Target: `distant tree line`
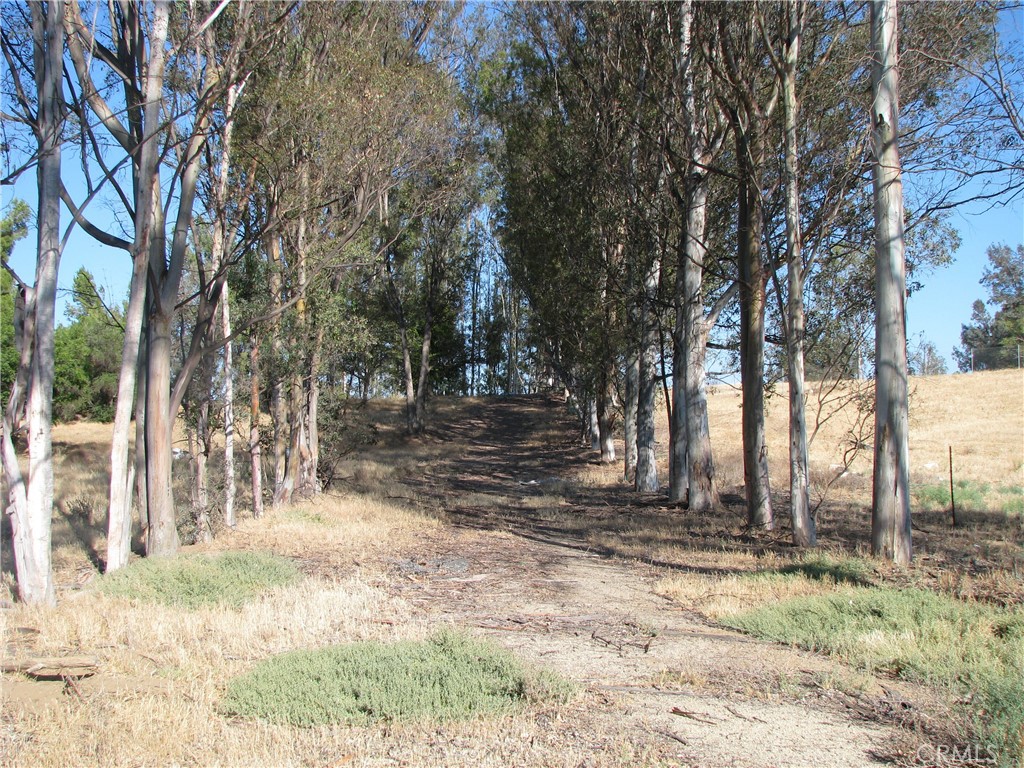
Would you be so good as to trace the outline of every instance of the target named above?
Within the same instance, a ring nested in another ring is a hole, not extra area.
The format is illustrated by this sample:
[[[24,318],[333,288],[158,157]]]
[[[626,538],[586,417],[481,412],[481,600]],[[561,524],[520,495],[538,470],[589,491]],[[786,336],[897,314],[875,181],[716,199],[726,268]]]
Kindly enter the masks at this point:
[[[1021,356],[1024,352],[1024,244],[1012,248],[1004,244],[991,245],[987,252],[988,262],[980,282],[988,293],[988,302],[978,300],[973,303],[971,322],[961,327],[961,347],[953,352],[959,371],[993,370],[1005,368],[1017,368],[1021,366]],[[989,305],[995,310],[990,314]]]

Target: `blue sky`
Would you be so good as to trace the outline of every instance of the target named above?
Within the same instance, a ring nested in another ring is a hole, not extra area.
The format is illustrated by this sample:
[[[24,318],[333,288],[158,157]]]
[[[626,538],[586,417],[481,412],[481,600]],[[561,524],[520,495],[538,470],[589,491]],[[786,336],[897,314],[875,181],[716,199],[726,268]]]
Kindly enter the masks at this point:
[[[936,345],[939,352],[946,360],[950,373],[956,369],[952,356],[952,349],[959,346],[961,326],[970,320],[972,304],[975,300],[988,298],[979,282],[987,262],[986,252],[991,244],[1004,243],[1014,248],[1024,242],[1024,201],[1019,197],[1012,204],[993,208],[988,205],[971,205],[954,212],[950,221],[960,232],[961,244],[951,265],[935,272],[924,279],[922,289],[911,296],[907,305],[908,342],[912,347],[921,334]]]

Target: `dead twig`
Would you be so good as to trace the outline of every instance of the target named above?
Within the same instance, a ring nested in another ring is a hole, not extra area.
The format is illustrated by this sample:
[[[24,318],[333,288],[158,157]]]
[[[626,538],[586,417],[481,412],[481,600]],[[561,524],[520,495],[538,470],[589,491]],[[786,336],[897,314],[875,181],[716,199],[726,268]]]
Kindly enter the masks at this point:
[[[677,735],[665,730],[657,729],[651,732],[663,736],[678,742],[683,745],[689,746],[689,742]]]
[[[673,707],[670,711],[671,714],[688,718],[705,724],[716,725],[717,721],[710,719],[710,716],[705,713],[699,713],[687,711],[677,707]]]
[[[744,715],[731,706],[725,706],[726,710],[735,716],[741,719],[749,722],[753,722],[766,723],[766,721],[762,719],[755,716],[748,716]]]
[[[61,675],[64,685],[65,692],[69,690],[73,692],[77,696],[79,700],[84,700],[84,696],[75,676],[71,675]]]

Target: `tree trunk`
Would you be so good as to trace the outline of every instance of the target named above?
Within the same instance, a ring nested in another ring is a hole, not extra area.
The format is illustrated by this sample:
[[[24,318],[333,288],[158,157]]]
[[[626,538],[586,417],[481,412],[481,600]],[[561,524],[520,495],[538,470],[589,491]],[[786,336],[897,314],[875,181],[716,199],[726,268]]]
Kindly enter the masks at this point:
[[[205,381],[206,385],[200,394],[199,411],[196,430],[196,449],[194,454],[196,469],[194,502],[197,528],[197,541],[208,542],[213,539],[209,516],[209,497],[208,464],[210,448],[210,399],[206,393],[209,389],[209,381]]]
[[[612,404],[612,385],[606,368],[601,372],[596,404],[599,442],[601,455],[601,462],[605,464],[614,463],[616,459],[614,441],[614,412]]]
[[[598,409],[598,397],[595,395],[587,399],[587,413],[586,418],[587,432],[592,450],[600,450],[601,446],[600,427]]]
[[[416,434],[416,399],[413,369],[411,359],[411,352],[408,337],[408,331],[403,317],[400,326],[400,337],[403,359],[403,369],[405,389],[406,407],[407,429],[410,434]]]
[[[134,477],[134,488],[129,478],[129,487],[134,491],[139,514],[140,528],[140,539],[143,544],[148,539],[149,523],[149,515],[146,486],[146,440],[145,436],[147,393],[145,370],[148,364],[148,321],[142,329],[143,337],[139,352],[138,363],[137,386],[135,412],[135,455],[129,477]],[[148,298],[145,303],[148,308]]]
[[[689,481],[688,504],[690,511],[700,514],[713,512],[720,502],[714,479],[714,466],[707,405],[705,366],[709,326],[704,320],[702,304],[698,302],[690,309],[698,318],[688,320],[685,350],[686,360],[684,371],[686,440],[688,476]]]
[[[147,260],[143,251],[142,257],[135,258],[125,322],[125,332],[115,409],[111,450],[107,553],[106,572],[111,572],[127,565],[131,549],[131,502],[136,474],[134,461],[130,454],[131,421],[136,393],[137,371],[141,369],[140,355],[146,299]],[[137,441],[136,446],[137,451],[142,444]]]
[[[131,497],[134,489],[139,499],[140,525],[148,538],[148,509],[144,500],[145,462],[144,418],[136,420],[136,457],[131,457],[129,450],[133,398],[139,413],[144,413],[144,393],[136,391],[140,372],[144,371],[143,352],[143,328],[148,312],[148,277],[150,245],[159,207],[159,142],[156,137],[160,121],[170,7],[168,3],[155,3],[153,11],[153,21],[149,37],[149,59],[142,79],[144,108],[141,123],[136,128],[141,140],[134,163],[135,234],[132,246],[133,273],[125,322],[125,333],[112,437],[107,572],[123,567],[127,564],[130,552],[131,522]]]
[[[774,525],[771,503],[764,416],[764,355],[766,274],[761,259],[762,214],[759,189],[756,180],[756,169],[760,167],[764,152],[762,140],[756,133],[750,134],[737,118],[735,124],[737,155],[740,167],[740,180],[738,186],[738,252],[741,318],[740,347],[742,397],[742,422],[745,492],[748,509],[748,526],[771,531]]]
[[[233,343],[230,339],[232,330],[230,313],[228,285],[225,281],[222,290],[222,325],[224,338],[228,340],[224,348],[224,427],[225,431],[224,466],[225,495],[224,524],[229,528],[235,528],[237,524],[235,509],[236,488],[235,483],[234,448],[235,426],[234,422]]]
[[[211,191],[211,195],[216,218],[213,229],[211,256],[217,270],[222,271],[227,267],[228,193],[232,152],[232,140],[235,111],[242,84],[234,83],[228,90],[224,112],[225,119],[221,128],[221,150],[217,177]],[[224,424],[225,434],[224,467],[225,490],[224,501],[224,524],[233,529],[237,523],[235,508],[236,489],[235,484],[234,448],[235,427],[234,420],[233,343],[231,337],[230,299],[228,281],[224,280],[221,290],[222,330],[225,341],[224,352]]]
[[[876,396],[872,531],[872,554],[907,565],[912,557],[911,516],[909,490],[907,358],[905,318],[905,272],[902,187],[898,137],[897,12],[896,0],[874,0],[871,4],[871,38],[874,63],[872,72],[874,149],[873,182],[875,205],[876,307]]]
[[[302,462],[302,454],[305,448],[304,441],[304,416],[303,411],[304,395],[304,388],[302,377],[298,375],[292,375],[289,387],[289,399],[286,410],[286,423],[288,427],[288,438],[284,480],[281,488],[280,499],[280,504],[288,504],[292,502],[294,493],[299,486],[299,475]]]
[[[805,317],[803,300],[805,273],[803,260],[799,200],[799,173],[797,123],[799,111],[796,89],[796,69],[799,53],[801,18],[802,12],[799,0],[787,0],[789,38],[781,67],[783,96],[785,141],[784,146],[785,161],[787,262],[788,268],[788,319],[786,331],[790,420],[789,426],[790,489],[793,544],[802,547],[816,547],[816,532],[810,509],[805,387],[804,352]]]
[[[637,412],[637,466],[635,487],[638,492],[656,493],[660,488],[657,471],[655,447],[655,411],[658,382],[657,359],[660,345],[659,330],[656,312],[657,291],[660,281],[660,259],[655,259],[645,275],[642,311],[642,345],[639,363],[639,392]]]
[[[34,293],[34,339],[31,350],[26,409],[28,432],[29,471],[27,482],[21,474],[13,448],[13,436],[5,430],[4,456],[8,477],[15,481],[10,487],[12,526],[19,597],[28,604],[53,605],[56,601],[51,562],[51,526],[54,490],[52,447],[52,402],[55,367],[54,346],[57,277],[61,253],[60,213],[63,46],[64,36],[64,3],[60,0],[50,0],[45,9],[33,4],[31,11],[38,109],[36,126],[39,152],[37,170],[38,187],[37,254]]]
[[[145,436],[146,454],[146,483],[149,524],[146,550],[147,556],[169,556],[175,554],[179,548],[171,481],[172,475],[172,433],[175,414],[171,414],[171,376],[170,363],[172,355],[171,314],[158,305],[149,319],[148,334],[149,339],[147,364]]]
[[[689,156],[682,187],[683,234],[677,270],[677,310],[675,338],[677,346],[673,375],[681,379],[680,385],[674,384],[675,401],[673,411],[676,428],[672,449],[676,468],[671,479],[673,501],[682,501],[685,495],[690,511],[702,514],[711,513],[720,502],[714,480],[714,466],[707,407],[705,365],[708,337],[719,313],[726,303],[722,299],[706,318],[703,296],[703,277],[706,252],[705,237],[707,214],[708,185],[706,169],[712,159],[712,147],[701,132],[709,123],[706,111],[697,109],[692,35],[693,7],[691,0],[685,0],[678,6],[680,15],[679,88],[683,104],[683,123]]]
[[[434,306],[436,291],[436,285],[439,281],[438,271],[441,267],[435,263],[430,268],[430,272],[428,276],[427,299],[425,305],[424,326],[422,336],[418,385],[415,396],[414,432],[419,433],[424,430],[426,422],[426,400],[429,389],[430,355]]]
[[[15,571],[19,583],[32,584],[32,575],[41,569],[33,558],[34,551],[29,537],[30,529],[24,522],[28,517],[27,481],[22,471],[14,442],[18,432],[30,382],[35,341],[35,289],[29,286],[19,285],[23,321],[19,324],[16,319],[16,339],[20,355],[18,372],[12,387],[4,413],[2,440],[4,477],[8,488],[8,498],[5,511],[11,518]]]
[[[274,482],[272,500],[272,506],[277,507],[284,503],[284,492],[286,472],[287,440],[287,411],[285,397],[285,380],[279,369],[284,354],[280,320],[280,311],[283,300],[282,292],[283,288],[282,264],[280,238],[276,234],[270,238],[269,247],[270,268],[269,280],[272,305],[276,318],[270,330],[273,358],[276,369],[272,367],[273,384],[271,405],[274,434]],[[276,205],[271,205],[271,210],[276,216]]]
[[[673,368],[671,397],[672,401],[672,413],[669,425],[669,501],[680,505],[687,501],[689,481],[686,433],[685,370],[686,352],[683,340],[684,335],[683,324],[685,320],[685,310],[682,300],[682,273],[678,272],[676,283],[676,315],[673,336]]]
[[[625,483],[634,486],[636,482],[636,472],[638,455],[637,440],[637,412],[639,400],[640,380],[640,355],[639,350],[635,344],[630,342],[628,348],[625,375],[625,394],[623,427],[624,435],[624,468],[623,479]]]
[[[301,470],[303,496],[313,496],[321,492],[318,476],[319,452],[318,411],[320,388],[319,378],[324,332],[323,327],[319,326],[316,331],[309,363],[309,377],[305,419],[306,431],[306,448],[304,465]]]
[[[262,473],[263,473],[259,425],[260,417],[259,349],[260,343],[259,336],[254,332],[251,336],[250,375],[250,422],[249,445],[251,472],[252,506],[253,518],[260,519],[264,513],[263,502]]]

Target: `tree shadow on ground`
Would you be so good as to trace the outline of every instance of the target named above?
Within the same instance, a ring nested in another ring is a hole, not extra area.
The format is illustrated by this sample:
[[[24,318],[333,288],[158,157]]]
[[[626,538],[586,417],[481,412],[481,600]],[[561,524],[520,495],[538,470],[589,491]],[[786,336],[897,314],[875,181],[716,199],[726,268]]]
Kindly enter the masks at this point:
[[[874,572],[842,563],[842,555],[866,555],[870,530],[870,509],[864,504],[847,501],[826,502],[817,510],[819,540],[823,551],[841,554],[839,559],[803,562],[790,540],[787,492],[775,491],[777,530],[769,532],[747,530],[743,497],[724,492],[718,511],[707,515],[692,514],[683,506],[670,504],[664,494],[638,494],[624,484],[591,484],[576,478],[601,466],[592,451],[580,442],[578,426],[558,398],[538,395],[474,400],[457,409],[441,408],[426,439],[441,446],[439,459],[401,480],[418,497],[425,500],[456,528],[503,531],[533,541],[609,557],[619,557],[677,571],[717,576],[766,568],[781,570],[777,562],[759,562],[766,558],[794,559],[780,571],[857,585],[873,583]],[[1019,520],[1005,515],[971,512],[961,528],[951,529],[940,513],[915,513],[915,542],[919,562],[1000,582],[991,588],[995,597],[1012,596],[1024,566],[1024,527]],[[948,580],[925,569],[913,574],[884,572],[888,580]]]

